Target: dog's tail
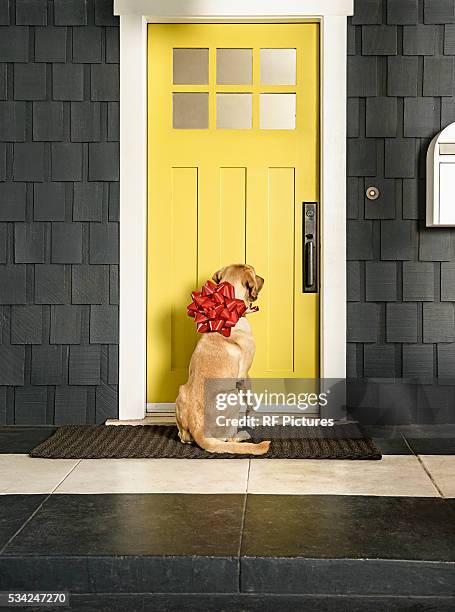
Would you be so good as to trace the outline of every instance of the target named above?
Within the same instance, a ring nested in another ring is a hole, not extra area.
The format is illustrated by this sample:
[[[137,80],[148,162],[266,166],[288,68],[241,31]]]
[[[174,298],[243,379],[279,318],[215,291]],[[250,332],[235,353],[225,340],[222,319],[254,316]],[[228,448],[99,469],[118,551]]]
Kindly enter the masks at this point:
[[[233,442],[225,441],[210,437],[205,437],[203,433],[193,436],[197,444],[202,448],[210,452],[217,453],[245,454],[258,455],[262,455],[267,453],[270,445],[270,441],[263,441],[259,443]]]

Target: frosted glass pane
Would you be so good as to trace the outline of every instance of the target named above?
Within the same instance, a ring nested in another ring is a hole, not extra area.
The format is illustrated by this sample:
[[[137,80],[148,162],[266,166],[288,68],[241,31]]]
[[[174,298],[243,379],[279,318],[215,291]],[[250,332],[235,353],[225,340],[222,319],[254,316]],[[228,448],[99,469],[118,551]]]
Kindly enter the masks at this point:
[[[173,93],[173,127],[179,129],[204,129],[208,128],[208,93]]]
[[[284,49],[264,48],[260,50],[260,80],[262,85],[292,85],[296,84],[296,49]]]
[[[290,130],[295,129],[296,101],[296,94],[280,94],[260,94],[260,129],[281,129]]]
[[[232,49],[226,48],[224,49],[217,49],[217,84],[252,84],[252,49]]]
[[[232,129],[248,129],[252,127],[252,94],[239,94],[222,93],[216,95],[217,109],[217,128]]]
[[[208,84],[208,49],[204,48],[173,48],[173,84]]]

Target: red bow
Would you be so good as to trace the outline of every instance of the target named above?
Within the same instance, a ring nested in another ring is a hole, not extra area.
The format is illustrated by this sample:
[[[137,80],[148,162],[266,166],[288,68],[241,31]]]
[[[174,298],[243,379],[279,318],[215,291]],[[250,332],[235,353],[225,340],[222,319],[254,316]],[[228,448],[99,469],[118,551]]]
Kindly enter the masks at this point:
[[[217,332],[224,336],[229,337],[231,333],[231,328],[235,326],[239,319],[243,316],[247,309],[244,300],[236,299],[233,284],[225,281],[218,284],[208,280],[203,287],[201,291],[194,291],[191,295],[194,301],[187,308],[187,314],[195,320],[198,333]]]

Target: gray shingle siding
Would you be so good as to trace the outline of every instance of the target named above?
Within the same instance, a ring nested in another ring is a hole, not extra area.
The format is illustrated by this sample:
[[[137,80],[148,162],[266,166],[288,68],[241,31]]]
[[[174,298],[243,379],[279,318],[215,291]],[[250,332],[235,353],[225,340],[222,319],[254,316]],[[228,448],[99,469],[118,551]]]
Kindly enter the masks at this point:
[[[454,82],[455,28],[455,0],[355,0],[355,16],[349,19],[350,37],[355,43],[349,48],[348,75],[350,109],[349,120],[349,150],[348,209],[347,244],[350,287],[349,295],[348,342],[348,352],[349,374],[354,377],[387,377],[394,371],[394,376],[424,379],[438,377],[455,379],[454,303],[455,299],[455,233],[453,229],[425,228],[425,155],[429,140],[441,129],[455,120]],[[368,185],[377,185],[383,195],[372,203],[360,195]],[[367,173],[368,151],[377,150],[376,173]],[[375,317],[370,308],[377,306],[377,337],[371,332]],[[395,189],[388,188],[383,179],[393,180]]]
[[[0,7],[0,424],[25,424],[102,422],[107,416],[117,417],[118,351],[118,332],[118,195],[119,85],[118,81],[119,39],[118,18],[113,15],[111,0],[4,0]]]

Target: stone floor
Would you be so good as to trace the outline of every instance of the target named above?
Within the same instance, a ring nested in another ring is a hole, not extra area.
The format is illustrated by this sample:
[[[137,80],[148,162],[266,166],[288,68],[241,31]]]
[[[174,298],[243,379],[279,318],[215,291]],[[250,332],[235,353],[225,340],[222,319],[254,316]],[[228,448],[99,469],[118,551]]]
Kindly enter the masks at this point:
[[[455,608],[455,439],[422,437],[415,432],[371,432],[384,455],[382,461],[266,460],[68,460],[31,459],[26,453],[54,431],[50,428],[0,428],[0,590],[65,590],[71,593],[71,608],[75,610],[262,610],[334,610],[359,611],[428,610],[447,611]]]
[[[0,428],[0,494],[46,494],[55,493],[78,494],[139,493],[250,494],[410,496],[427,497],[455,497],[455,438],[417,438],[400,436],[373,438],[383,453],[382,461],[316,460],[257,460],[253,459],[223,460],[198,460],[197,465],[191,460],[174,459],[54,460],[30,458],[26,453],[52,433],[54,428]]]

